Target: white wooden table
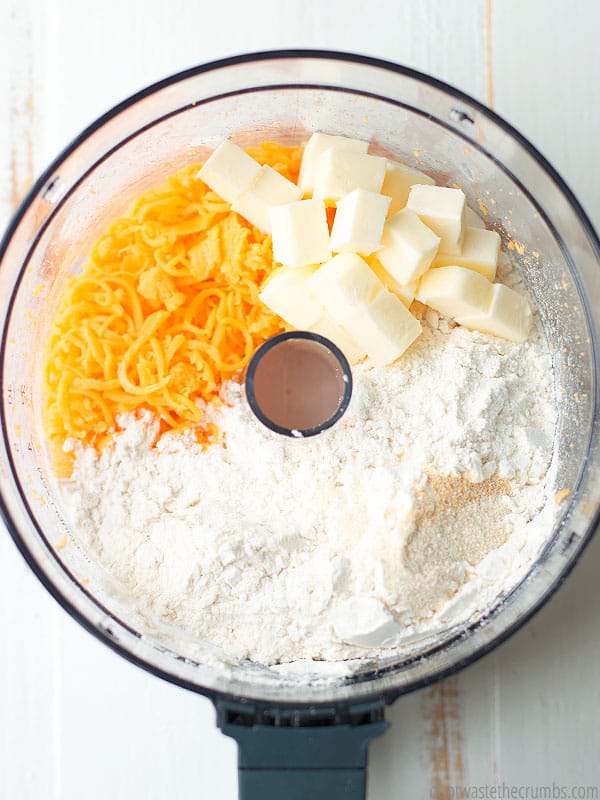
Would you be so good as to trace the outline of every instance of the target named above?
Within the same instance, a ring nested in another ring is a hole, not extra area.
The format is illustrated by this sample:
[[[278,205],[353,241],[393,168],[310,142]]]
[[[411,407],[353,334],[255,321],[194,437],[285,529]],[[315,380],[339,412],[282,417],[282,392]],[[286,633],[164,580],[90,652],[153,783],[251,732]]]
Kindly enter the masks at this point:
[[[285,47],[321,47],[359,52],[391,59],[439,76],[493,106],[542,149],[574,189],[596,225],[600,226],[598,42],[600,7],[592,0],[323,0],[267,0],[215,2],[180,0],[0,0],[0,218],[3,223],[36,174],[75,133],[114,103],[147,83],[197,63],[245,51]],[[236,797],[235,746],[215,729],[212,704],[133,668],[83,631],[54,603],[30,573],[4,530],[0,532],[0,800],[147,800]],[[453,678],[400,700],[389,712],[392,729],[371,747],[369,799],[455,797],[447,787],[505,785],[521,793],[499,797],[542,797],[538,786],[595,787],[595,792],[561,796],[598,797],[600,782],[599,686],[600,636],[600,539],[595,540],[564,587],[530,623],[497,651]]]

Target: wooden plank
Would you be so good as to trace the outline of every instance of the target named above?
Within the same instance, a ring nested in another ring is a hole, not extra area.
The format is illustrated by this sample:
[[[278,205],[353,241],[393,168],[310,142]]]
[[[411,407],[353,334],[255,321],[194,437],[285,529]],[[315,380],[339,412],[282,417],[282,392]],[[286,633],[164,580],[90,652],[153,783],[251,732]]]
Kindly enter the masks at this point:
[[[140,797],[146,800],[163,800],[168,797],[236,797],[236,743],[222,735],[215,725],[215,713],[210,701],[160,680],[124,661],[69,620],[63,629],[61,655],[63,677],[61,691],[61,748],[62,800],[99,800],[110,796],[114,800],[129,800]]]
[[[56,662],[56,639],[58,610],[26,565],[4,528],[0,524],[0,629],[2,633],[2,655],[0,667],[0,798],[60,799],[60,780],[57,755],[59,732],[56,722],[59,716],[59,701]],[[4,226],[29,187],[39,166],[36,145],[43,119],[36,104],[40,62],[33,53],[40,44],[33,20],[34,2],[15,2],[11,0],[4,8],[8,24],[0,54],[0,227]]]
[[[408,798],[424,798],[431,797],[431,780],[432,766],[427,739],[427,723],[423,715],[422,705],[426,690],[399,698],[386,714],[391,726],[384,736],[374,741],[370,748],[367,797],[371,800],[386,800],[400,796]]]
[[[494,76],[497,110],[511,121],[540,148],[573,188],[598,228],[600,224],[600,184],[595,166],[600,125],[600,95],[597,82],[598,64],[598,31],[600,27],[600,5],[592,2],[569,3],[534,0],[524,3],[519,0],[495,0],[493,4],[492,25]]]
[[[56,638],[58,609],[26,565],[2,526],[0,533],[0,627],[2,631],[2,657],[0,663],[0,797],[32,799],[40,797],[56,800],[60,799],[57,751],[59,736],[56,724],[59,713],[55,642]]]
[[[510,784],[599,785],[598,754],[600,739],[593,715],[600,703],[596,669],[600,656],[600,632],[597,622],[600,605],[597,589],[597,574],[600,563],[600,543],[596,539],[558,594],[528,625],[497,651],[498,675],[498,708],[497,724],[500,740],[500,778]],[[600,24],[600,7],[594,3],[549,3],[538,0],[522,3],[517,0],[494,0],[491,17],[495,98],[497,110],[517,126],[551,160],[581,200],[597,227],[600,223],[600,188],[594,166],[600,129],[600,103],[595,78],[597,70],[597,31]]]
[[[397,795],[400,787],[405,797],[424,797],[451,798],[456,786],[493,784],[497,771],[497,742],[494,699],[495,657],[491,656],[459,674],[413,694],[399,698],[389,710],[387,715],[392,727],[385,737],[377,740],[372,744],[369,783],[369,800],[386,800]]]
[[[2,48],[0,77],[0,121],[0,159],[1,163],[0,172],[0,213],[3,224],[16,207],[33,179],[34,122],[35,116],[33,93],[34,83],[31,60],[33,32],[27,6],[21,6],[14,3],[11,12],[11,20],[14,36],[12,43],[8,42],[9,49]]]
[[[501,778],[507,783],[539,783],[575,786],[600,784],[600,767],[598,759],[600,736],[596,722],[597,710],[600,706],[600,686],[598,682],[598,664],[600,660],[600,597],[597,588],[600,565],[600,539],[596,538],[565,583],[545,608],[498,651],[499,675],[499,727],[501,739]]]
[[[449,786],[465,783],[465,766],[463,754],[463,727],[459,676],[453,676],[430,686],[423,695],[422,710],[427,726],[428,753],[431,766],[431,790],[437,797],[442,796]]]
[[[112,105],[145,85],[186,67],[242,52],[299,47],[327,48],[369,54],[403,63],[447,80],[480,98],[485,96],[484,19],[483,0],[427,0],[391,4],[386,0],[375,0],[367,5],[361,0],[335,0],[325,3],[309,0],[300,7],[291,0],[260,0],[254,3],[213,3],[208,17],[203,3],[193,8],[186,0],[172,0],[168,3],[131,0],[126,7],[118,0],[106,0],[102,4],[73,3],[68,0],[57,0],[61,27],[55,67],[61,141],[66,141]],[[110,41],[110,58],[106,55]]]

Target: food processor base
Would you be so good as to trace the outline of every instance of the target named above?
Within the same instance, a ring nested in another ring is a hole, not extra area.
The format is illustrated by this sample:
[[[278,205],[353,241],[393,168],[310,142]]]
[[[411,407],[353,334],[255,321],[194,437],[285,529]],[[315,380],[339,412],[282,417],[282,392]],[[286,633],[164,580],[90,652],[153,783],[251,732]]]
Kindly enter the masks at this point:
[[[384,718],[383,701],[335,709],[312,708],[288,709],[267,707],[261,708],[238,702],[217,701],[217,726],[238,743],[238,776],[240,800],[266,800],[284,797],[288,800],[331,800],[338,797],[353,800],[364,800],[366,793],[367,748],[371,740],[384,733],[388,726]]]

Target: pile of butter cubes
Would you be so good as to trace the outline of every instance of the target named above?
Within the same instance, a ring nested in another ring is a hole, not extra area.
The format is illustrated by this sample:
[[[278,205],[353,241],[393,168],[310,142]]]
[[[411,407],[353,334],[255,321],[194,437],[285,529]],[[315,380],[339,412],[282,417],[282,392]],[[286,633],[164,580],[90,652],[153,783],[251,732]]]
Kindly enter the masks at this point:
[[[274,260],[282,265],[273,271],[261,289],[260,300],[291,327],[321,333],[337,344],[352,364],[367,356],[379,367],[397,360],[422,332],[421,323],[409,310],[414,298],[468,328],[518,342],[526,340],[531,325],[531,311],[525,298],[503,284],[494,283],[501,242],[499,234],[486,229],[480,218],[467,206],[461,189],[436,186],[431,177],[415,169],[368,153],[368,142],[318,132],[313,134],[304,149],[297,186],[267,165],[262,166],[231,141],[226,139],[209,157],[197,176],[231,205],[232,209],[272,238]],[[326,207],[336,207],[330,232]]]

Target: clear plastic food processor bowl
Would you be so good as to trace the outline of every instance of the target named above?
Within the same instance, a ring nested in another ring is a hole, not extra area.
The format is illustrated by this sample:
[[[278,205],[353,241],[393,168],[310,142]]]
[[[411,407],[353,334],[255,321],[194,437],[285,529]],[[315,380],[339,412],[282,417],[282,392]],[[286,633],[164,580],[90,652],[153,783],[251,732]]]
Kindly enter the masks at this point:
[[[480,104],[433,79],[385,62],[333,53],[285,52],[235,58],[190,70],[153,86],[113,109],[74,141],[37,182],[7,232],[1,251],[0,293],[2,329],[2,433],[1,496],[6,523],[23,555],[52,594],[79,622],[122,655],[165,678],[208,695],[278,705],[338,706],[380,698],[386,701],[467,664],[509,635],[556,589],[592,535],[598,519],[600,471],[596,410],[600,278],[598,241],[582,209],[554,170],[518,133]],[[477,620],[435,635],[434,641],[416,642],[397,655],[365,663],[354,675],[313,681],[247,663],[224,666],[214,653],[134,606],[77,543],[77,531],[68,531],[55,492],[40,419],[40,367],[47,335],[65,284],[107,224],[126,209],[132,199],[188,163],[201,160],[228,135],[244,146],[266,140],[300,144],[314,129],[373,141],[375,147],[411,164],[419,151],[419,164],[444,184],[457,181],[476,210],[480,199],[491,196],[486,222],[539,257],[523,260],[524,277],[537,303],[553,353],[559,412],[554,445],[558,487],[572,490],[534,565]],[[72,544],[61,550],[55,546],[68,533]]]

